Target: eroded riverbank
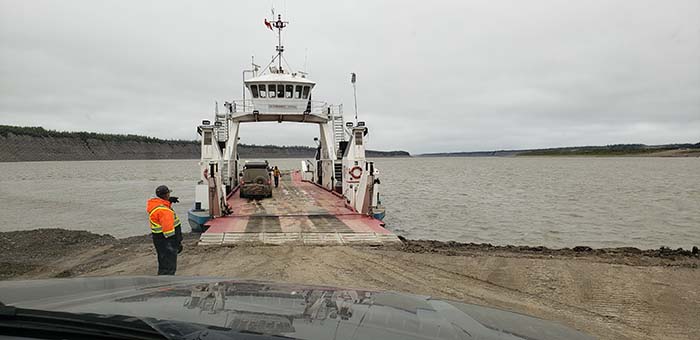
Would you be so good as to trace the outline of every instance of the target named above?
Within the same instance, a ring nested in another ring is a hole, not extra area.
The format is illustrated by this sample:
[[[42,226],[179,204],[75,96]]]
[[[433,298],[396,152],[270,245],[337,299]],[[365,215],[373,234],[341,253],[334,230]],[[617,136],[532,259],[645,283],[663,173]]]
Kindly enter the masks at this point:
[[[184,251],[179,258],[177,275],[200,276],[219,276],[373,289],[385,289],[436,296],[503,308],[561,322],[604,339],[690,339],[700,331],[697,318],[700,313],[700,290],[697,284],[700,280],[700,259],[696,251],[663,249],[641,250],[634,248],[593,249],[586,247],[567,249],[550,249],[542,247],[497,246],[448,242],[405,240],[403,245],[392,247],[358,247],[340,246],[318,247],[271,246],[257,247],[196,247],[196,237],[186,236]],[[119,239],[106,235],[98,235],[87,232],[56,229],[35,230],[0,233],[0,279],[28,279],[82,276],[149,275],[155,273],[155,253],[148,235]]]

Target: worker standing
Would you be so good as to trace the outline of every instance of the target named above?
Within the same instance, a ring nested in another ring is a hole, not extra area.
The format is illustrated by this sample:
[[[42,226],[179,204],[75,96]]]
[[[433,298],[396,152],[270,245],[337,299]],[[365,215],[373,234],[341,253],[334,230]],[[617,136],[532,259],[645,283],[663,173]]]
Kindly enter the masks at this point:
[[[277,188],[279,184],[279,180],[281,176],[281,173],[277,166],[275,166],[273,170],[273,174],[275,186]]]
[[[155,192],[157,197],[149,199],[147,203],[147,208],[153,241],[157,253],[158,265],[158,275],[174,275],[177,267],[177,256],[182,250],[182,241],[181,224],[177,215],[171,207],[172,203],[179,203],[178,197],[170,196],[171,192],[167,186],[163,185],[157,187]]]

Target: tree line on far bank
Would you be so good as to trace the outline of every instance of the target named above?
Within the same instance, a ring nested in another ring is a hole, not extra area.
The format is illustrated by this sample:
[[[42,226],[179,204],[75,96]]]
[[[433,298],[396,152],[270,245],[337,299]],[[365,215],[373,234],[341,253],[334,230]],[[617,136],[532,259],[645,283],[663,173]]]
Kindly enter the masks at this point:
[[[51,130],[44,129],[43,127],[25,127],[4,125],[0,125],[0,136],[6,137],[11,134],[14,135],[21,135],[40,138],[73,138],[85,141],[90,139],[108,142],[133,142],[159,144],[180,145],[199,145],[200,141],[194,140],[167,140],[151,137],[129,134],[110,134],[90,132],[71,132]],[[288,146],[246,144],[240,143],[241,151],[246,153],[256,150],[264,154],[298,155],[314,154],[315,148],[307,146],[300,146],[296,145]],[[409,153],[405,151],[379,151],[367,150],[367,157],[410,157]]]
[[[519,156],[540,156],[563,155],[589,155],[593,156],[600,155],[619,155],[642,154],[652,153],[671,150],[694,149],[700,149],[700,142],[695,144],[689,143],[670,144],[660,145],[630,144],[615,144],[603,146],[590,146],[576,147],[556,148],[526,151],[516,154]]]
[[[130,134],[109,134],[90,132],[71,132],[51,130],[44,129],[43,127],[22,127],[16,126],[0,125],[0,135],[6,137],[10,134],[18,135],[22,135],[34,137],[67,138],[74,138],[84,140],[92,139],[110,142],[133,142],[156,143],[179,144],[197,144],[200,142],[189,140],[165,140],[157,138]]]

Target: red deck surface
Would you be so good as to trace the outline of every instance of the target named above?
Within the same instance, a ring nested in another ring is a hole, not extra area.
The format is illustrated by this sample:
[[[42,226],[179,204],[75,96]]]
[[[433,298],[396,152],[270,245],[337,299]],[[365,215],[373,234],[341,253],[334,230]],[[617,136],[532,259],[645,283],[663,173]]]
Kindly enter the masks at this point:
[[[214,219],[206,223],[209,227],[205,234],[226,233],[372,233],[383,235],[393,235],[385,229],[382,222],[369,216],[360,214],[345,206],[344,199],[312,183],[301,181],[301,174],[297,171],[283,175],[278,188],[273,188],[273,197],[259,200],[255,199],[240,198],[239,193],[235,192],[229,197],[228,202],[235,213],[231,215]]]

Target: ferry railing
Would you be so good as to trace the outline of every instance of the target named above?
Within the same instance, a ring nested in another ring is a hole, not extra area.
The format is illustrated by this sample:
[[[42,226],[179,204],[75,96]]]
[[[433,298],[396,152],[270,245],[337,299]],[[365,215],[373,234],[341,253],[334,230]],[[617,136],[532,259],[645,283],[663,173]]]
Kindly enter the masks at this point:
[[[341,104],[336,105],[328,104],[327,103],[326,109],[326,113],[334,117],[342,116],[343,112],[343,105]]]
[[[252,100],[235,100],[231,102],[231,107],[232,113],[236,113],[251,112],[254,110],[254,106]]]
[[[310,113],[321,117],[336,116],[342,115],[342,105],[331,105],[323,101],[311,101]],[[231,104],[230,108],[232,113],[240,114],[241,113],[251,113],[257,109],[253,100],[235,100],[230,103]],[[281,114],[278,112],[273,112],[276,114]],[[291,113],[300,113],[298,112],[288,112]],[[265,113],[263,110],[259,113]]]

